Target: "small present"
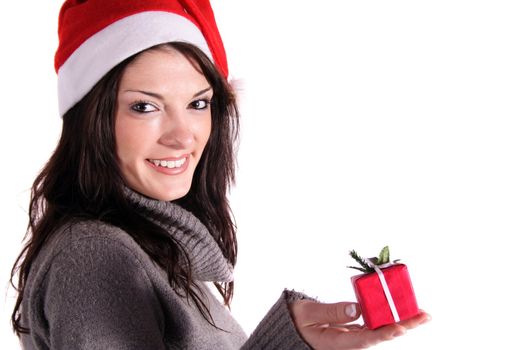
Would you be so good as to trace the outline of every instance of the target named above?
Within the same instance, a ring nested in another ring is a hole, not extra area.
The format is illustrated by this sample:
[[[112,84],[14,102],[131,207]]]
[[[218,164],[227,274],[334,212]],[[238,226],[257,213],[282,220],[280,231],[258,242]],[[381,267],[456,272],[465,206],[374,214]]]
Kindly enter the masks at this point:
[[[365,272],[362,274],[354,276],[351,279],[357,300],[360,305],[365,326],[370,329],[375,329],[379,327],[401,321],[412,317],[418,314],[419,310],[409,274],[407,266],[396,261],[390,263],[389,250],[386,246],[381,252],[378,257],[367,259],[360,258],[354,250],[349,254],[362,266],[358,267],[350,267]]]

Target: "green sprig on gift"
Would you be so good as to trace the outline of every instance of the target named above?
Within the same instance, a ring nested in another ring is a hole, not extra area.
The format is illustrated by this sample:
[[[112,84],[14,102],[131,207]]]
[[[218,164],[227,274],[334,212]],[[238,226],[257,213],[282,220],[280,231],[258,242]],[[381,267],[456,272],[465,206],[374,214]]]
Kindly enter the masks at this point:
[[[360,267],[354,266],[347,266],[350,268],[358,270],[365,273],[370,273],[374,272],[374,268],[367,261],[357,254],[355,250],[350,251],[350,256],[359,263]],[[385,264],[390,263],[390,256],[389,247],[385,246],[379,253],[378,257],[374,257],[367,259],[372,263],[377,266]],[[399,259],[393,261],[394,264],[399,261]]]

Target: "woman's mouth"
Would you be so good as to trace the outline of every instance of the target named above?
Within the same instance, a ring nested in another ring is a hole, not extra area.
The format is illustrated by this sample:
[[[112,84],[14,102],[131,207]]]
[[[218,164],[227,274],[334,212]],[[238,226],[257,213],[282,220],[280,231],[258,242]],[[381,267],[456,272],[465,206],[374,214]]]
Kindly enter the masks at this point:
[[[155,166],[170,169],[181,168],[186,162],[187,161],[187,157],[185,157],[180,159],[174,160],[168,160],[150,159],[146,159],[151,163],[155,165]]]

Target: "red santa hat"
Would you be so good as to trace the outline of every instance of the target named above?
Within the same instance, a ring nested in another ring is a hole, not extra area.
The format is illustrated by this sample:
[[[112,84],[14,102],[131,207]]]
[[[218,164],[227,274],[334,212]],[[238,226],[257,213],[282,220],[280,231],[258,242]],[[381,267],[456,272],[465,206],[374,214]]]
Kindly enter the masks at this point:
[[[209,0],[66,0],[60,11],[58,27],[59,44],[55,57],[55,66],[58,76],[58,90],[59,110],[61,117],[86,95],[99,80],[115,66],[127,58],[143,50],[159,44],[177,41],[191,43],[198,47],[213,61],[220,72],[227,78],[228,70],[226,55]]]

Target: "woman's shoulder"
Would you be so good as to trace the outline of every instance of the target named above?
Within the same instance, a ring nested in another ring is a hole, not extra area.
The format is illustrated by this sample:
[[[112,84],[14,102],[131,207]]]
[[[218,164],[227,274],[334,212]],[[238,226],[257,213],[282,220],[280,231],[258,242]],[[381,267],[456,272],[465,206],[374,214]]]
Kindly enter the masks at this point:
[[[51,327],[56,339],[89,339],[89,341],[104,341],[103,337],[96,338],[108,330],[102,328],[133,320],[139,312],[148,311],[149,323],[155,326],[162,323],[162,312],[156,292],[160,278],[148,256],[128,234],[119,228],[99,221],[78,221],[59,228],[38,254],[38,258],[33,262],[26,286],[22,309],[24,322],[32,329],[32,337],[48,337]]]
[[[87,244],[84,242],[106,242],[109,244],[113,244],[122,245],[134,249],[138,246],[131,236],[122,229],[114,225],[98,220],[76,220],[61,227],[54,236],[55,242],[58,249],[62,249],[68,246],[70,247]]]
[[[143,251],[130,235],[120,228],[105,222],[94,220],[78,220],[69,223],[58,229],[50,240],[46,244],[43,250],[54,256],[71,254],[76,255],[88,252],[92,253],[103,253],[107,249],[115,253],[136,255]]]
[[[85,273],[92,271],[101,274],[119,274],[124,270],[134,266],[144,270],[151,268],[151,260],[138,244],[123,230],[113,225],[95,220],[83,220],[69,223],[59,228],[51,238],[45,243],[32,267],[31,275],[34,283],[39,284],[49,279],[52,274],[62,274],[69,275],[80,272]]]

